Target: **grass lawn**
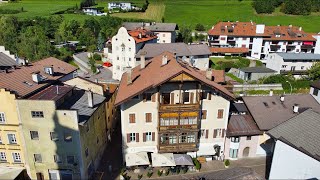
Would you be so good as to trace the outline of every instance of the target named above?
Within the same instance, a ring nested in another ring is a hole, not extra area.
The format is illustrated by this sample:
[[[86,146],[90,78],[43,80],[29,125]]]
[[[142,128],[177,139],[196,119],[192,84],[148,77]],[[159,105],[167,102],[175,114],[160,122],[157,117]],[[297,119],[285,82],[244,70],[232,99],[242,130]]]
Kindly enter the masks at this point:
[[[164,17],[165,22],[174,22],[181,26],[182,25],[189,25],[193,27],[198,23],[204,24],[207,30],[219,21],[249,21],[251,20],[258,23],[263,23],[267,25],[279,25],[277,24],[285,25],[292,24],[297,26],[301,26],[308,32],[319,32],[320,28],[319,24],[320,20],[320,13],[316,13],[306,16],[286,15],[282,13],[277,9],[272,15],[257,15],[251,5],[252,0],[244,0],[240,2],[239,0],[149,0],[150,4],[146,12],[142,13],[131,12],[127,13],[115,13],[111,15],[124,18],[133,18],[153,20],[159,22]],[[0,8],[9,9],[21,10],[21,6],[26,12],[19,13],[15,16],[22,17],[47,16],[51,14],[80,4],[80,0],[22,0],[16,3],[6,3],[0,4]],[[98,7],[107,7],[107,3],[114,0],[97,0]],[[136,6],[141,6],[146,0],[124,0],[122,1],[133,2]],[[87,17],[79,15],[63,15],[69,18],[82,19]]]

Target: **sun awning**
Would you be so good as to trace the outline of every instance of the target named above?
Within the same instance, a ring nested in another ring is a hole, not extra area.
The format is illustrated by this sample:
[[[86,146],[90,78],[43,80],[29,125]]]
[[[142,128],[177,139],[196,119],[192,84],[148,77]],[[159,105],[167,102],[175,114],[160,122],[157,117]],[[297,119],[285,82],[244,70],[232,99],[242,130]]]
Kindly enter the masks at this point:
[[[174,155],[175,164],[178,165],[194,165],[192,160],[190,156],[186,154],[174,154],[173,157]]]
[[[160,154],[156,153],[152,153],[152,166],[155,167],[172,166],[176,166],[173,155],[173,153],[164,153]]]
[[[150,163],[148,157],[147,152],[140,152],[136,153],[132,153],[126,154],[125,158],[126,160],[126,166],[130,166],[145,165],[150,165]]]
[[[305,41],[304,43],[303,41],[303,45],[313,45],[313,42],[309,41]]]
[[[213,145],[203,145],[201,146],[200,144],[199,150],[197,152],[197,156],[202,156],[211,155],[215,155],[216,153],[215,149],[214,149]]]

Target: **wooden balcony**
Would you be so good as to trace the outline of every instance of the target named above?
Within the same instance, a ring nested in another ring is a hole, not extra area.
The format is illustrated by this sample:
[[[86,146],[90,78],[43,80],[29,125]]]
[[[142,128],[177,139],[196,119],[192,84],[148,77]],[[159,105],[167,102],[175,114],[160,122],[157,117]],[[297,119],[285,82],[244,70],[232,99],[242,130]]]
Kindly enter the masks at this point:
[[[172,130],[172,131],[184,129],[185,130],[189,129],[192,130],[198,130],[199,128],[198,129],[198,124],[193,124],[191,125],[179,125],[165,126],[161,126],[159,127],[159,131],[168,131]]]
[[[160,153],[164,153],[181,152],[188,152],[197,151],[198,149],[196,143],[189,143],[187,144],[175,144],[163,145],[159,144],[158,146],[158,150]]]
[[[159,112],[174,112],[191,111],[199,111],[200,107],[200,104],[196,103],[198,104],[160,104],[159,107]]]

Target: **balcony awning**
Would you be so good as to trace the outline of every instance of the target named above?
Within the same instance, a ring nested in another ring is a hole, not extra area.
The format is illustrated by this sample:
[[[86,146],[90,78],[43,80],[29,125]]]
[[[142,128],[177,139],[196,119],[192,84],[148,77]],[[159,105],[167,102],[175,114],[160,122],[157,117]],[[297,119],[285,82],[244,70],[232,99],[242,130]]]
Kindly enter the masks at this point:
[[[126,162],[126,166],[131,166],[146,165],[150,165],[150,163],[148,157],[147,152],[139,152],[137,153],[130,153],[125,155]]]
[[[176,166],[174,158],[173,153],[164,153],[158,154],[160,153],[153,153],[151,154],[152,156],[152,166],[155,167],[173,166]]]
[[[178,113],[164,113],[160,114],[161,119],[162,118],[165,118],[178,117]]]
[[[178,165],[188,165],[186,166],[190,165],[194,165],[192,159],[189,155],[185,154],[174,154],[173,157],[174,155],[175,164]]]
[[[302,45],[313,45],[313,42],[307,41],[302,43],[304,44]]]
[[[179,115],[182,117],[197,117],[198,115],[198,113],[196,112],[184,112]]]
[[[201,156],[214,155],[216,154],[216,152],[213,146],[214,145],[201,145],[200,144],[199,149],[197,152],[197,156]]]

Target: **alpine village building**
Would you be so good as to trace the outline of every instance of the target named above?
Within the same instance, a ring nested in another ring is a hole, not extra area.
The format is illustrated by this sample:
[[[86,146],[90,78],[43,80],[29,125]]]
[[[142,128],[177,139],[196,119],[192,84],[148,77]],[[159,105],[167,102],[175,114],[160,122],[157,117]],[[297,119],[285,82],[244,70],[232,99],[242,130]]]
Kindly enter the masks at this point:
[[[207,71],[206,76],[197,69],[168,52],[165,52],[146,62],[144,56],[140,57],[141,61],[140,65],[123,74],[116,99],[115,105],[120,106],[121,116],[121,126],[123,141],[123,157],[127,158],[136,153],[147,152],[150,158],[150,153],[181,153],[188,154],[193,157],[202,156],[211,156],[211,158],[217,158],[222,155],[224,148],[224,143],[228,119],[230,101],[234,99],[233,95],[221,85],[211,80],[212,71]]]

